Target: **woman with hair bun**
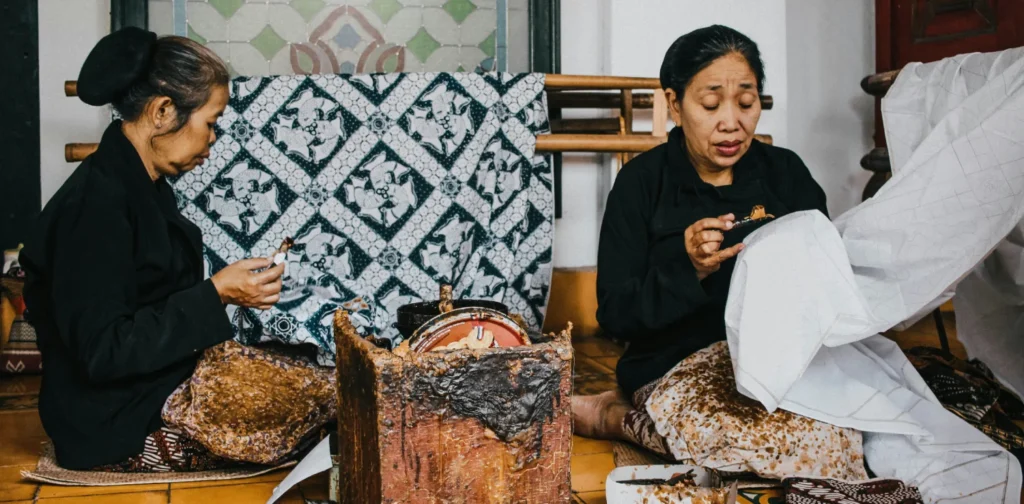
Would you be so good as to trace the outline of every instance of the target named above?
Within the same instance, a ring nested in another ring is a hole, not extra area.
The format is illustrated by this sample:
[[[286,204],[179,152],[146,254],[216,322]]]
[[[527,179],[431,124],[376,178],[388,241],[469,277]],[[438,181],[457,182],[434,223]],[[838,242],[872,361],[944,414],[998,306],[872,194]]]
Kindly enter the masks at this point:
[[[127,28],[104,37],[89,54],[80,73],[77,92],[84,103],[97,106],[111,104],[121,117],[107,128],[97,151],[82,162],[45,207],[21,257],[27,275],[25,298],[30,319],[37,329],[44,364],[39,410],[43,426],[53,443],[59,464],[64,468],[154,471],[211,469],[232,463],[211,455],[198,443],[164,426],[160,411],[169,395],[192,374],[202,351],[234,337],[225,309],[226,304],[265,309],[278,302],[284,265],[273,266],[271,259],[247,259],[228,266],[204,281],[201,231],[179,213],[174,194],[165,177],[180,175],[203,164],[215,139],[214,125],[227,105],[229,77],[225,64],[206,47],[182,37],[162,37],[138,28]]]
[[[620,171],[609,196],[600,233],[597,284],[598,304],[597,319],[603,330],[629,342],[616,370],[619,390],[593,396],[577,396],[572,399],[575,433],[589,437],[628,440],[670,457],[671,453],[645,410],[646,399],[660,379],[687,356],[725,339],[725,307],[736,255],[742,250],[744,237],[774,218],[802,210],[817,210],[828,215],[824,193],[800,158],[792,151],[759,142],[753,137],[761,114],[760,96],[766,79],[758,47],[752,40],[732,28],[716,25],[696,30],[678,38],[668,49],[659,76],[677,125],[670,133],[667,142],[633,159]]]

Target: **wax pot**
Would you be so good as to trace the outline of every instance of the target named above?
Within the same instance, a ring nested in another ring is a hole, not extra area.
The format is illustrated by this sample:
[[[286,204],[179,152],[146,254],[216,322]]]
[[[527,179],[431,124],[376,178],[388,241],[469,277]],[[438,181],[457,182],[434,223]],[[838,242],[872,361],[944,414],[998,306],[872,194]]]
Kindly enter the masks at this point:
[[[451,285],[441,285],[439,299],[435,301],[405,305],[399,308],[399,325],[407,328],[417,324],[412,333],[407,335],[411,349],[417,352],[466,348],[493,348],[529,345],[530,341],[525,329],[514,317],[509,315],[506,307],[499,303],[483,300],[453,300]]]
[[[416,351],[410,344],[391,351],[378,347],[358,335],[344,311],[338,311],[334,319],[338,381],[338,464],[341,477],[336,497],[340,503],[431,503],[454,502],[493,503],[569,503],[570,499],[572,349],[570,339],[571,325],[564,331],[519,346]]]

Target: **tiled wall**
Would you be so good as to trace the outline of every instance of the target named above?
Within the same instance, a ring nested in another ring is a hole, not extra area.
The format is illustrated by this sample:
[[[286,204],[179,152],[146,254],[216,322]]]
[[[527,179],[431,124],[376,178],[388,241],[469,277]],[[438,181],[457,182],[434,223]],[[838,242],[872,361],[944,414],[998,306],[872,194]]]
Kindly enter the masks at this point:
[[[207,45],[228,62],[234,75],[266,75],[304,73],[359,73],[405,71],[466,71],[487,70],[528,71],[529,30],[527,0],[149,0],[149,28],[160,34],[184,34]]]

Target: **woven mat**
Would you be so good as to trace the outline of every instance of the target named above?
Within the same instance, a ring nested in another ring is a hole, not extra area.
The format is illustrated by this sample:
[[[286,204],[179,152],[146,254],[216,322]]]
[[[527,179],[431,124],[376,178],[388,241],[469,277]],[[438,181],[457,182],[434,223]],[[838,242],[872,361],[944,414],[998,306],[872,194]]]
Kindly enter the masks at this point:
[[[267,466],[253,465],[221,470],[194,472],[146,473],[118,473],[91,471],[76,471],[63,469],[57,465],[52,444],[46,442],[35,471],[22,471],[21,476],[25,479],[50,484],[66,486],[110,486],[207,481],[243,479],[257,476],[295,465],[295,461],[271,467]]]

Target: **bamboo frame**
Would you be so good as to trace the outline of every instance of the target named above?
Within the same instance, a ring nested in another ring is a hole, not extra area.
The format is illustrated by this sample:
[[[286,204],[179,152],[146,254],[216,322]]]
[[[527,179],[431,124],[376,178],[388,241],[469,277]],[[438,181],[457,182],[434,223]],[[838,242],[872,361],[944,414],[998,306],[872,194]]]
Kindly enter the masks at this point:
[[[548,94],[548,104],[551,109],[576,109],[580,108],[591,109],[619,109],[622,105],[620,93],[570,91],[550,90]],[[633,109],[657,109],[657,93],[643,92],[639,93],[633,92]],[[772,95],[760,95],[762,110],[769,110],[773,108],[774,101]]]
[[[661,89],[660,79],[654,78],[600,76],[545,74],[545,88],[549,90],[620,90],[647,89],[654,90]]]
[[[545,74],[545,90],[598,90],[649,89],[653,90],[661,89],[660,81],[656,78],[622,77],[604,76],[568,75],[558,74]],[[70,97],[77,96],[77,81],[70,80],[65,82],[65,94]]]
[[[647,151],[667,141],[667,136],[655,136],[648,134],[614,135],[584,134],[552,134],[548,135],[538,135],[536,142],[536,151],[541,152],[610,152],[617,153],[621,152],[638,153]],[[772,144],[772,137],[768,135],[755,135],[755,138],[763,143]]]
[[[662,144],[667,140],[666,124],[670,111],[658,79],[648,78],[546,74],[545,88],[560,106],[619,109],[621,115],[617,118],[574,119],[570,120],[552,119],[553,134],[537,136],[536,150],[540,152],[603,152],[620,153],[623,161],[628,160],[633,154],[643,152]],[[633,111],[638,108],[654,108],[654,124],[652,132],[646,133],[632,131]],[[70,143],[65,145],[65,159],[68,163],[81,161],[97,150],[97,143]],[[77,96],[77,80],[64,82],[66,96]],[[617,90],[619,93],[562,93],[566,90]],[[762,107],[770,109],[773,102],[771,96],[763,96]],[[760,142],[772,144],[771,135],[754,135]],[[650,93],[634,94],[634,89],[651,89]]]
[[[555,88],[545,87],[552,91],[548,97],[549,105],[553,108],[600,108],[617,109],[621,107],[621,94],[615,93],[585,92],[560,92]],[[646,109],[657,108],[657,98],[655,93],[633,93],[633,109]],[[77,81],[69,80],[64,83],[65,96],[70,97],[77,97]],[[763,110],[771,110],[773,106],[773,96],[763,94],[760,98]]]
[[[612,135],[598,134],[549,134],[536,136],[536,152],[618,152],[638,153],[647,151],[667,141],[667,136],[654,136],[649,134]],[[98,143],[71,143],[65,145],[65,158],[67,162],[80,162],[95,151],[98,147]],[[773,138],[769,135],[755,135],[756,139],[764,143],[771,144]]]

